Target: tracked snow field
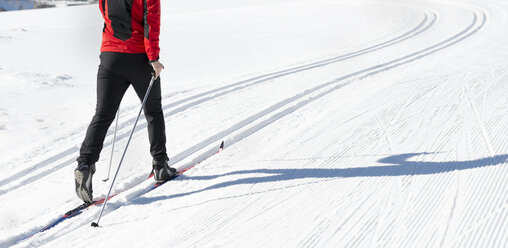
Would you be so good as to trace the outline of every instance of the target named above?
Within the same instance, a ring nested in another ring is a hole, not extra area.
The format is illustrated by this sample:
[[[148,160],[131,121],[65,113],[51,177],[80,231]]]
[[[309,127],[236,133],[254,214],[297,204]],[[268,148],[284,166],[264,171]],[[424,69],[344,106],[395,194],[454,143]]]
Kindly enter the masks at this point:
[[[508,4],[501,0],[472,1],[466,0],[348,1],[234,0],[163,0],[162,8],[161,59],[166,68],[162,75],[163,104],[171,164],[179,169],[206,159],[176,179],[146,193],[152,182],[146,179],[151,167],[145,120],[139,123],[113,190],[117,195],[109,201],[98,229],[89,226],[98,216],[101,206],[94,206],[44,232],[38,231],[81,203],[74,193],[73,171],[80,146],[95,107],[95,80],[103,24],[97,5],[0,13],[0,243],[0,247],[430,247],[504,247],[508,246],[508,97]],[[113,161],[115,170],[139,108],[139,101],[130,88],[122,103]],[[108,133],[93,181],[95,198],[104,197],[110,185],[106,181],[114,127]],[[222,140],[226,147],[220,154],[213,155]]]

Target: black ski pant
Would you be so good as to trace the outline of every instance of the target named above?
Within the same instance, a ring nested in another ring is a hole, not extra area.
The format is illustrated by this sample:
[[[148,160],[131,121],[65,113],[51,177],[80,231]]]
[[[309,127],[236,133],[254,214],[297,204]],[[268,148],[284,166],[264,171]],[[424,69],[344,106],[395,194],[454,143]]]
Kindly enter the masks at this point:
[[[93,164],[99,160],[99,155],[103,147],[103,144],[107,131],[115,117],[121,101],[128,87],[132,85],[138,97],[143,100],[149,84],[153,70],[148,61],[146,54],[134,54],[110,52],[102,52],[100,58],[100,64],[97,77],[97,102],[95,114],[87,130],[85,138],[80,149],[80,154],[77,160],[79,163],[84,162],[89,164]],[[164,117],[161,104],[161,95],[160,76],[154,83],[144,107],[144,114],[147,121],[150,146],[150,152],[155,162],[162,162],[168,160],[166,149],[166,141]]]

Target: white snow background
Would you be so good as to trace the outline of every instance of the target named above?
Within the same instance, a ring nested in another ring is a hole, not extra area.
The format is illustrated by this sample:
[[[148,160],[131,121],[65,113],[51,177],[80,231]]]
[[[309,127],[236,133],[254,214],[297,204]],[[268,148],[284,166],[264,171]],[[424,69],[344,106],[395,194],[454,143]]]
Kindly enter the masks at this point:
[[[83,213],[29,239],[20,240],[81,203],[74,193],[73,171],[78,151],[95,108],[96,75],[103,22],[97,5],[7,12],[0,13],[0,247],[427,247],[508,247],[508,128],[508,2],[501,0],[360,0],[356,1],[226,0],[162,0],[161,61],[166,67],[162,75],[163,102],[171,164],[179,168],[197,158],[210,155],[223,139],[226,150],[209,158],[180,177],[148,193],[140,195],[152,182],[144,181],[151,168],[146,123],[142,118],[135,133],[113,190],[121,193],[109,202],[98,229],[89,226],[96,219],[101,207],[94,206]],[[130,88],[121,105],[118,136],[113,163],[115,170],[141,103]],[[93,180],[95,197],[105,196],[110,184],[101,180],[107,177],[112,135],[111,127]]]

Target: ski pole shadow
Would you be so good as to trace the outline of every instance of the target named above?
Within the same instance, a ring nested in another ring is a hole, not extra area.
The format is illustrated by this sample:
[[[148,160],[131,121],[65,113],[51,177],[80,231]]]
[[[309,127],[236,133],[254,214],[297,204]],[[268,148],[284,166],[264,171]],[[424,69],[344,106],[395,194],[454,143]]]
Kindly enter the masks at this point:
[[[394,155],[377,160],[381,163],[388,165],[363,167],[343,168],[312,168],[290,169],[263,169],[243,170],[226,173],[218,175],[200,176],[188,177],[193,180],[209,180],[232,175],[245,175],[254,174],[257,176],[244,178],[223,182],[190,192],[169,195],[165,196],[147,197],[141,197],[132,201],[131,204],[140,205],[149,204],[158,201],[173,199],[211,190],[225,188],[237,185],[250,185],[258,183],[285,181],[308,178],[325,179],[332,179],[362,177],[407,176],[428,175],[486,167],[500,165],[508,162],[508,154],[500,155],[473,160],[459,161],[434,162],[424,161],[409,161],[414,157],[433,153],[408,153],[404,154]],[[266,176],[259,176],[259,174],[266,174]]]

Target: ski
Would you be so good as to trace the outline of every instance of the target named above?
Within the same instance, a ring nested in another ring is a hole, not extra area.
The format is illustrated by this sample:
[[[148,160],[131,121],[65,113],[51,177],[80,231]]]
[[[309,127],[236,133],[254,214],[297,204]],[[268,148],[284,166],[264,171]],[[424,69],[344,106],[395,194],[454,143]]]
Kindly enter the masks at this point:
[[[32,237],[38,233],[41,233],[52,228],[60,223],[64,221],[80,214],[85,210],[92,206],[100,205],[101,204],[105,201],[105,197],[92,201],[94,202],[90,203],[84,203],[73,209],[68,211],[63,215],[50,223],[39,230],[34,232],[22,239],[23,240],[28,239]],[[118,193],[111,196],[110,195],[110,199],[117,195]]]
[[[39,233],[41,233],[54,227],[60,223],[66,220],[74,217],[80,214],[89,208],[93,206],[98,206],[104,203],[106,197],[102,197],[95,200],[91,203],[84,203],[75,208],[68,211],[63,215],[50,223],[39,230],[33,232],[28,235],[20,240],[19,241],[25,240],[30,238]],[[134,198],[136,198],[143,194],[147,193],[172,180],[176,178],[203,162],[206,158],[195,163],[190,166],[183,168],[178,171],[176,176],[165,181],[160,183],[155,182],[148,190],[139,195]],[[214,155],[220,152],[224,149],[224,141],[222,141],[218,151]],[[123,191],[117,193],[110,196],[108,200],[125,191],[124,189]],[[153,175],[152,171],[148,177],[149,180]]]

